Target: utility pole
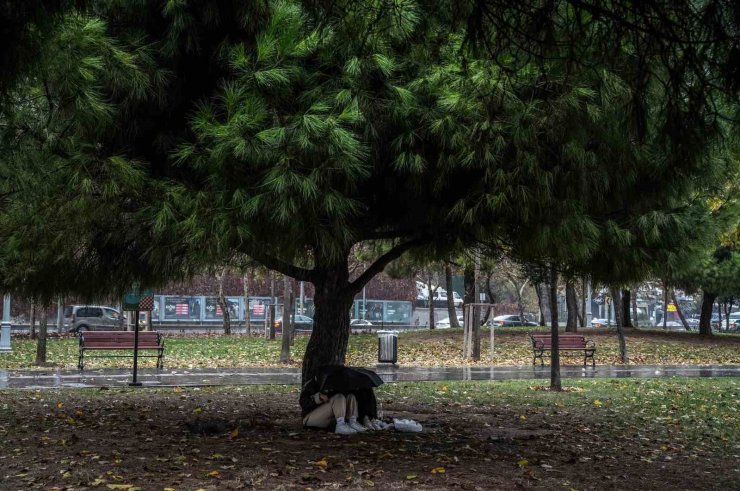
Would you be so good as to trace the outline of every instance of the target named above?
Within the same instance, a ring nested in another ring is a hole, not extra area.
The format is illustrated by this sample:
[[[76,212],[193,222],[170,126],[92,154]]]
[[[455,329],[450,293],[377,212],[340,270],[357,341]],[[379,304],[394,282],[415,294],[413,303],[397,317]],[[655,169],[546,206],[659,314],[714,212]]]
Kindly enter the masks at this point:
[[[11,333],[11,323],[10,319],[11,299],[10,294],[5,294],[3,298],[3,315],[2,322],[0,325],[0,353],[4,352],[8,353],[12,352],[12,349],[10,341]]]
[[[366,288],[367,287],[363,286],[363,302],[362,307],[363,311],[362,312],[362,319],[366,319]]]
[[[590,277],[588,280],[587,292],[586,309],[586,327],[591,327],[592,317],[592,283]]]

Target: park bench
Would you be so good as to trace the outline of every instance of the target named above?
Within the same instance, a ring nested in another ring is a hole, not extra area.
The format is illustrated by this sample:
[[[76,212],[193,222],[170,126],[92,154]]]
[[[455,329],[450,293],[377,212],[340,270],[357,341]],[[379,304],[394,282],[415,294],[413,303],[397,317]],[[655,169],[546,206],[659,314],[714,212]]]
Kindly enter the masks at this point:
[[[584,367],[590,358],[593,367],[595,363],[594,355],[596,347],[594,342],[586,339],[583,335],[575,334],[559,334],[559,352],[575,351],[584,352]],[[552,347],[552,339],[551,334],[530,333],[529,335],[532,341],[534,355],[532,364],[536,364],[536,359],[539,358],[544,366],[543,355],[545,351],[550,351]]]
[[[92,332],[81,332],[79,336],[79,355],[78,368],[84,370],[84,359],[86,351],[134,351],[134,332],[116,331],[94,331]],[[157,357],[157,369],[163,368],[164,340],[159,332],[139,332],[138,345],[140,352],[138,357]],[[116,353],[104,355],[87,356],[93,358],[133,357],[133,354],[125,354]],[[156,354],[147,354],[155,350]]]

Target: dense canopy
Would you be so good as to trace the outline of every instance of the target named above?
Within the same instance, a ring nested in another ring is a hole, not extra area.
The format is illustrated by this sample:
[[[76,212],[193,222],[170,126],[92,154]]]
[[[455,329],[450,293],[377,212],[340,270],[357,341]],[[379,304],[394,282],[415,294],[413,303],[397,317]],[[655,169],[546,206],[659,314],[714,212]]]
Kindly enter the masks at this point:
[[[706,241],[718,179],[737,178],[737,148],[727,143],[736,132],[738,73],[730,62],[738,57],[737,7],[728,2],[645,2],[633,8],[620,1],[601,6],[575,1],[532,2],[436,2],[384,0],[326,2],[177,1],[59,2],[48,19],[32,8],[18,13],[24,28],[12,31],[30,57],[4,50],[3,60],[15,76],[3,79],[0,240],[4,288],[43,298],[70,291],[90,296],[124,289],[134,281],[152,285],[246,255],[273,269],[316,285],[316,325],[306,353],[304,376],[320,364],[343,362],[347,344],[349,306],[355,293],[388,263],[416,247],[437,255],[475,243],[503,247],[525,260],[565,265],[623,282],[647,273],[669,236],[677,250]],[[375,262],[365,271],[351,278],[346,259],[358,242],[375,250]],[[616,260],[603,271],[605,250]]]

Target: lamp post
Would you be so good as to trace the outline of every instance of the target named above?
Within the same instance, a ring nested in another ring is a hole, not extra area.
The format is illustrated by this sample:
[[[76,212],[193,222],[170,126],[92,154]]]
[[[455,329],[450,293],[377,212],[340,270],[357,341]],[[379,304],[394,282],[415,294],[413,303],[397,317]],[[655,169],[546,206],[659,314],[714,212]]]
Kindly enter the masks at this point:
[[[11,305],[11,298],[10,294],[5,294],[3,298],[3,315],[2,322],[0,325],[0,352],[12,352],[10,341],[11,331],[10,313]]]

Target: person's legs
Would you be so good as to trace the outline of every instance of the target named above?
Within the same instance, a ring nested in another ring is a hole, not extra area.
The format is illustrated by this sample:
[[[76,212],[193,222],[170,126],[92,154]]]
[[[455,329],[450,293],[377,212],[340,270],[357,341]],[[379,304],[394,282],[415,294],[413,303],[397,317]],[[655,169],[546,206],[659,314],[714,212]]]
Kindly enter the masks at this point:
[[[353,394],[348,394],[346,397],[346,411],[347,419],[352,420],[356,420],[358,416],[358,405],[356,396]]]
[[[319,406],[310,413],[304,417],[303,422],[305,426],[320,428],[328,428],[335,418],[338,423],[343,422],[345,417],[347,404],[346,397],[342,394],[336,394],[327,402]]]
[[[348,394],[346,397],[347,402],[346,407],[346,412],[349,426],[355,430],[359,432],[366,431],[367,428],[363,426],[357,421],[358,415],[358,405],[357,400],[354,394]]]

